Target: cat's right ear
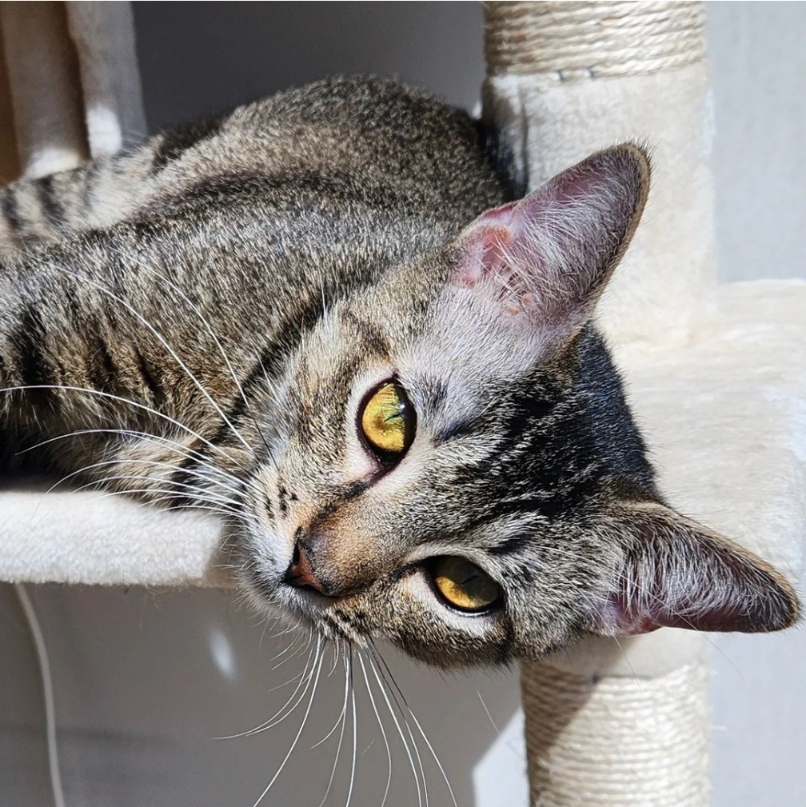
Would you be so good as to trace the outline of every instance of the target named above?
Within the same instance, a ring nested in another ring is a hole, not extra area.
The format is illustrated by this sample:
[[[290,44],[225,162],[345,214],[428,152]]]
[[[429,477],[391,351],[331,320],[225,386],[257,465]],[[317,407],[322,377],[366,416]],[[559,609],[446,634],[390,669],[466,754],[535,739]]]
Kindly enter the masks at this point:
[[[585,323],[610,276],[627,247],[640,218],[648,195],[650,166],[647,154],[634,144],[624,144],[597,153],[558,175],[520,201],[483,213],[460,235],[458,259],[450,280],[456,285],[472,289],[500,306],[501,314],[524,318],[562,338],[573,334]]]

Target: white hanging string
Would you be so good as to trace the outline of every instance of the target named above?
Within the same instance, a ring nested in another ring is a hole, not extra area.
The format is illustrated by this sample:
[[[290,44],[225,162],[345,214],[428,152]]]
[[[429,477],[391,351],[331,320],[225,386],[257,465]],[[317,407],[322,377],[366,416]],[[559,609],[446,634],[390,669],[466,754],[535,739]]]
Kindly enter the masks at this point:
[[[46,734],[48,754],[49,770],[54,807],[65,807],[66,803],[63,790],[59,765],[56,726],[55,701],[52,682],[51,668],[43,633],[33,604],[27,590],[23,584],[17,583],[15,589],[30,630],[35,647],[42,684],[46,723]]]

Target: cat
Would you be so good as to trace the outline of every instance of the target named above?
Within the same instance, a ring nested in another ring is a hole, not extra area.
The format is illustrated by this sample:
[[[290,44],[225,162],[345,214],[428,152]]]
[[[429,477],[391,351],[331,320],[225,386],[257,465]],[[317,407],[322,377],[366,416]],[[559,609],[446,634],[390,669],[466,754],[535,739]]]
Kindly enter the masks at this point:
[[[627,635],[669,626],[706,630],[771,631],[794,624],[799,606],[791,586],[764,561],[670,508],[661,494],[607,347],[592,322],[594,307],[638,225],[650,185],[647,153],[629,142],[595,153],[524,197],[490,131],[467,114],[393,80],[335,77],[151,139],[136,150],[42,179],[18,181],[1,192],[0,420],[8,470],[19,452],[48,472],[140,498],[146,505],[211,509],[231,525],[238,580],[254,602],[356,645],[386,638],[414,658],[447,668],[539,659],[589,634]]]

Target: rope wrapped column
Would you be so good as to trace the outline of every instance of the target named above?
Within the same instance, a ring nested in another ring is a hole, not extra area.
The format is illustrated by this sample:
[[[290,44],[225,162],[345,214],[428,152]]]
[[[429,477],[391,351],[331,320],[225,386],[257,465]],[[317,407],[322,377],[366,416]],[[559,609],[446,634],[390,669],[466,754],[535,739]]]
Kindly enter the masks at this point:
[[[641,226],[600,307],[599,322],[619,358],[630,351],[682,346],[707,332],[716,281],[713,226],[713,196],[709,160],[712,132],[705,57],[703,4],[680,2],[496,2],[485,4],[487,77],[484,90],[485,116],[492,121],[521,181],[531,189],[593,151],[628,139],[646,142],[654,155],[652,192]],[[543,807],[607,806],[704,807],[708,802],[709,713],[707,699],[708,674],[700,635],[667,629],[621,641],[590,638],[567,653],[521,670],[532,805]]]
[[[677,631],[660,631],[655,635],[620,641],[591,638],[566,655],[523,666],[521,677],[531,801],[537,807],[705,807],[709,802],[708,768],[710,743],[708,693],[708,668],[703,654],[701,637]]]
[[[596,805],[600,807],[672,807],[705,803],[709,735],[700,728],[707,711],[707,668],[699,659],[657,677],[586,676],[560,670],[550,665],[531,665],[523,671],[522,687],[527,716],[526,730],[533,802],[544,807],[565,807],[569,805]]]
[[[493,120],[521,178],[531,189],[597,149],[630,139],[647,144],[654,158],[652,192],[640,226],[629,251],[599,308],[600,325],[617,344],[681,345],[698,336],[710,317],[710,305],[716,286],[713,227],[713,189],[708,161],[713,131],[705,60],[703,4],[679,2],[495,2],[485,4],[487,77],[484,90],[485,115]]]

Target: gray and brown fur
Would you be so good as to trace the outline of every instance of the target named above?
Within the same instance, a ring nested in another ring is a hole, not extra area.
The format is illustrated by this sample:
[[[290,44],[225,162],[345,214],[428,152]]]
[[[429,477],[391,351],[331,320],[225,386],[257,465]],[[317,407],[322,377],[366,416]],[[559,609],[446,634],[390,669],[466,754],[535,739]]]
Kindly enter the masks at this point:
[[[127,492],[155,505],[216,508],[235,530],[241,580],[258,602],[306,619],[326,635],[352,639],[389,638],[412,655],[444,666],[536,658],[590,631],[616,634],[671,624],[709,629],[770,630],[792,624],[798,608],[790,587],[769,566],[665,507],[604,342],[588,323],[592,307],[628,243],[647,197],[648,162],[636,146],[623,146],[590,159],[612,187],[588,204],[585,176],[570,174],[580,213],[555,226],[539,191],[517,206],[484,128],[464,113],[398,83],[371,79],[333,79],[294,90],[148,142],[138,150],[44,179],[13,184],[0,196],[0,420],[9,470],[20,450],[46,443],[24,455],[51,473]],[[417,413],[417,438],[402,463],[386,474],[355,440],[356,410],[367,389],[391,374],[403,384]],[[500,607],[479,616],[452,612],[433,590],[426,571],[430,557],[459,553],[483,568],[504,590]],[[327,596],[287,586],[282,580],[296,547],[304,547]],[[477,283],[489,266],[471,266],[501,246],[496,258],[507,270]],[[531,241],[512,236],[511,210],[536,229]],[[499,315],[517,302],[526,312]]]

